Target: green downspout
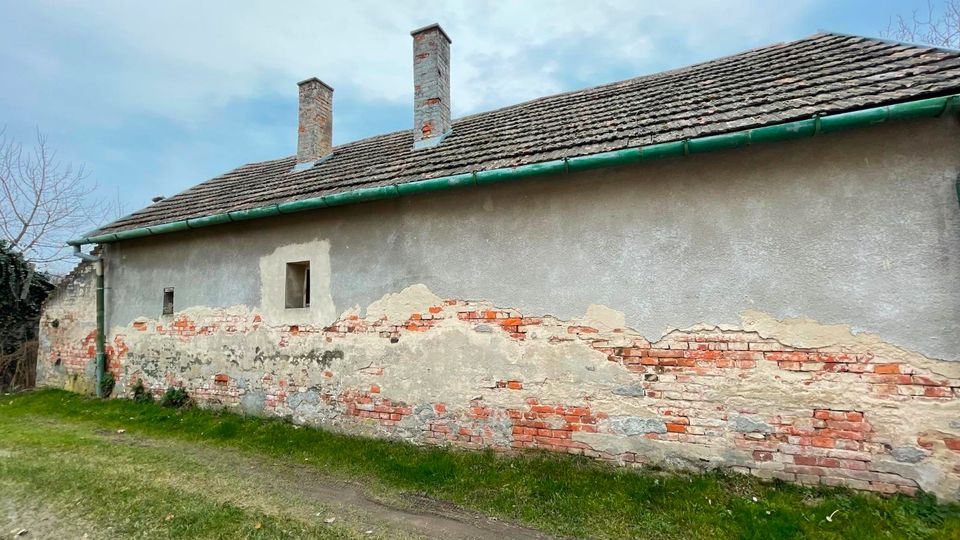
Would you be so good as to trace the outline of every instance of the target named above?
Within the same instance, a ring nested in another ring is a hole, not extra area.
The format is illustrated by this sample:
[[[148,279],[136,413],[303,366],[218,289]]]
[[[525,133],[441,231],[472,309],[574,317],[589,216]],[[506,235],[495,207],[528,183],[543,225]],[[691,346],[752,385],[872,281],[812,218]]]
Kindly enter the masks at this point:
[[[562,174],[578,171],[748,146],[754,144],[798,139],[902,119],[939,117],[953,111],[960,102],[960,95],[951,95],[871,108],[716,135],[688,139],[506,168],[473,172],[379,187],[366,187],[319,197],[212,215],[72,240],[67,243],[74,246],[97,243],[106,243],[204,227],[236,221],[260,218],[329,207],[478,185],[517,180],[536,176]],[[958,184],[958,200],[960,200],[960,184]]]
[[[95,373],[96,385],[96,392],[97,396],[102,398],[107,396],[103,395],[104,381],[106,374],[105,333],[105,314],[104,291],[104,262],[101,257],[95,264],[96,274],[96,325],[97,329],[95,346],[96,348],[96,369]]]
[[[103,382],[106,372],[105,331],[104,273],[104,261],[102,257],[88,254],[82,252],[79,245],[74,245],[74,256],[84,261],[93,263],[96,274],[96,324],[95,347],[95,392],[98,397],[109,397],[102,395]]]

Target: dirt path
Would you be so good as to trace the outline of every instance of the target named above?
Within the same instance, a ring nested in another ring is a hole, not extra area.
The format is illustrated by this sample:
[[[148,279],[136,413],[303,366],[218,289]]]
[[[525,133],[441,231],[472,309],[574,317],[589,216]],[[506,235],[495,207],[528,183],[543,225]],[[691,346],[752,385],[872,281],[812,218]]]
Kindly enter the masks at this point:
[[[18,489],[15,484],[0,482],[0,538],[32,539],[43,538],[73,538],[80,539],[106,537],[98,532],[92,536],[90,531],[97,531],[96,527],[92,524],[68,515],[37,500],[25,500],[12,494]]]
[[[146,447],[177,455],[179,459],[209,469],[213,476],[242,477],[244,483],[255,485],[262,495],[261,501],[230,501],[236,504],[290,503],[284,509],[304,519],[318,520],[317,513],[311,512],[317,507],[324,507],[321,518],[343,516],[347,519],[369,525],[372,531],[382,526],[419,537],[445,539],[544,539],[553,537],[537,531],[464,510],[452,504],[413,494],[406,495],[402,500],[386,500],[373,494],[361,485],[336,479],[309,465],[300,465],[221,447],[162,439],[147,438],[135,435],[97,432],[100,437],[115,444]],[[208,485],[201,488],[207,496],[216,495],[217,488]]]

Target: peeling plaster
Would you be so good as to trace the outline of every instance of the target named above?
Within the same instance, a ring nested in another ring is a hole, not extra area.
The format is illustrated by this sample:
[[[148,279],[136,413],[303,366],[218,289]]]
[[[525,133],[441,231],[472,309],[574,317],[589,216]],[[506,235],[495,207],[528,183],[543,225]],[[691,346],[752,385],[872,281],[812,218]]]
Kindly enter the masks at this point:
[[[624,313],[603,305],[595,304],[591,304],[587,309],[584,319],[584,323],[588,325],[595,325],[606,330],[611,330],[625,327],[626,325]]]
[[[920,354],[886,343],[880,336],[864,332],[854,332],[848,324],[825,325],[811,319],[803,318],[791,318],[780,320],[759,311],[747,310],[741,314],[741,328],[748,331],[754,331],[765,337],[775,339],[783,344],[798,348],[817,348],[832,347],[855,353],[860,352],[870,352],[889,361],[903,361],[920,368],[929,370],[939,375],[952,378],[960,377],[960,362],[946,362],[927,358]]]
[[[431,306],[443,304],[443,299],[433,293],[424,284],[414,284],[397,293],[388,293],[379,300],[372,303],[366,309],[366,318],[386,318],[390,320],[406,320],[411,313],[424,311]]]
[[[764,461],[764,453],[828,451],[780,439],[785,428],[811,431],[819,429],[815,411],[840,411],[863,419],[848,429],[866,429],[868,440],[857,450],[831,449],[824,459],[868,460],[872,469],[838,472],[853,488],[873,485],[861,478],[879,478],[877,486],[918,486],[952,499],[960,490],[960,455],[944,441],[960,440],[960,400],[878,394],[885,367],[896,366],[896,380],[949,374],[956,364],[932,360],[838,325],[822,325],[808,319],[779,320],[757,311],[745,312],[742,326],[701,326],[671,330],[653,343],[636,332],[618,327],[620,319],[607,308],[592,305],[585,318],[566,321],[549,316],[533,317],[483,301],[443,300],[423,284],[415,284],[370,304],[361,319],[359,309],[345,311],[342,318],[316,325],[282,316],[279,324],[268,317],[269,310],[240,305],[224,308],[193,306],[165,319],[138,318],[129,325],[114,325],[110,330],[111,366],[118,374],[119,393],[142,378],[156,393],[171,385],[183,385],[204,404],[237,407],[250,413],[288,415],[295,421],[372,436],[404,438],[418,443],[437,438],[430,425],[455,426],[456,444],[510,448],[518,436],[515,415],[536,414],[549,434],[544,440],[569,440],[576,450],[614,460],[688,468],[737,467],[762,475],[791,475],[780,461]],[[847,367],[868,370],[869,376],[827,369],[829,361],[791,361],[792,355],[825,355]],[[281,251],[271,258],[272,264],[303,256],[304,251]],[[564,439],[552,435],[588,418],[595,418]],[[75,329],[50,337],[69,342],[84,333]],[[666,361],[691,357],[688,369]],[[333,312],[332,302],[323,307],[320,321]],[[66,312],[52,305],[45,316]],[[639,356],[635,351],[650,351],[653,357]]]

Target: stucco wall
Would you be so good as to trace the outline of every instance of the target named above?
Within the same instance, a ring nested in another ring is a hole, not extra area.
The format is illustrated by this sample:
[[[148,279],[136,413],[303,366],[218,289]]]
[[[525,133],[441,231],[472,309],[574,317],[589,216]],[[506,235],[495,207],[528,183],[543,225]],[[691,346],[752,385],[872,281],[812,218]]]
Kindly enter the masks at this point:
[[[960,488],[960,353],[960,214],[955,187],[960,168],[960,130],[953,119],[899,123],[841,134],[602,171],[331,209],[110,245],[106,252],[108,336],[120,393],[140,378],[158,391],[167,385],[185,385],[200,400],[361,433],[476,447],[539,448],[597,456],[621,462],[723,467],[808,483],[840,483],[863,489],[911,492],[920,487],[954,498]],[[310,260],[313,279],[311,308],[284,309],[284,264]],[[160,316],[164,287],[175,287],[176,315]]]
[[[484,299],[530,312],[569,318],[580,314],[591,304],[602,304],[625,313],[627,324],[654,339],[669,329],[700,323],[738,323],[742,310],[755,309],[779,318],[806,316],[828,324],[848,324],[934,358],[960,360],[960,212],[954,187],[960,168],[960,132],[951,120],[891,125],[825,137],[641,165],[635,167],[346,207],[118,245],[109,259],[109,324],[125,325],[139,315],[159,315],[161,287],[175,285],[178,305],[229,306],[239,304],[266,308],[280,302],[282,291],[262,299],[263,287],[279,286],[284,274],[275,267],[271,275],[261,275],[261,261],[281,248],[291,256],[295,245],[330,268],[330,291],[314,286],[327,299],[304,322],[330,322],[340,312],[419,282],[443,297]]]

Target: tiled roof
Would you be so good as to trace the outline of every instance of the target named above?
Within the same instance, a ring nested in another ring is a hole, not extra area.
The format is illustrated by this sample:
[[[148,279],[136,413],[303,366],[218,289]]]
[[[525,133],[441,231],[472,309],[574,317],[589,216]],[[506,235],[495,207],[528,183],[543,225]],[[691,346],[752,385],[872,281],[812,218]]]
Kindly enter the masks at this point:
[[[99,234],[322,196],[363,187],[381,186],[476,171],[515,166],[746,129],[790,121],[960,92],[960,52],[851,36],[823,33],[793,42],[769,46],[680,69],[543,98],[454,120],[452,133],[437,147],[415,150],[410,129],[335,146],[332,157],[305,171],[293,172],[294,156],[244,165],[102,227]]]

